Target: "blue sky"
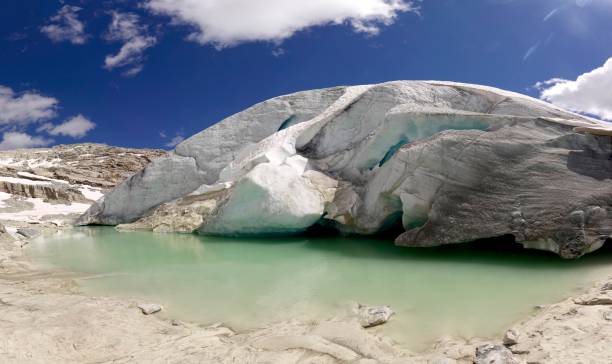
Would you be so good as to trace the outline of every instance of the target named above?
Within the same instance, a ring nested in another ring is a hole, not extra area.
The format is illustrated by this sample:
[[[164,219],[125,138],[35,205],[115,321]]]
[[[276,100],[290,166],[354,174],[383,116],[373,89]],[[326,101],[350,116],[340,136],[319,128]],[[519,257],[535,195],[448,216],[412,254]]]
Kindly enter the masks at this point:
[[[166,147],[182,137],[187,137],[244,108],[274,96],[307,89],[405,79],[433,79],[485,84],[544,98],[559,105],[607,119],[612,118],[612,61],[606,63],[612,56],[612,0],[308,0],[106,0],[3,0],[0,6],[0,132],[4,135],[0,148],[89,141],[132,147]]]

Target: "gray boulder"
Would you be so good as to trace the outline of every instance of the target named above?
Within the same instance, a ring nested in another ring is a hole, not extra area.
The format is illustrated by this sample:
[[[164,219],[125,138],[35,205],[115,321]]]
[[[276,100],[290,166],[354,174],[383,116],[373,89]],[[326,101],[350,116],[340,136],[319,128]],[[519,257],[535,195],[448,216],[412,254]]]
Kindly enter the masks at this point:
[[[502,345],[498,345],[486,344],[486,345],[477,346],[476,350],[474,364],[522,364],[522,361],[518,359],[513,355],[511,351]]]

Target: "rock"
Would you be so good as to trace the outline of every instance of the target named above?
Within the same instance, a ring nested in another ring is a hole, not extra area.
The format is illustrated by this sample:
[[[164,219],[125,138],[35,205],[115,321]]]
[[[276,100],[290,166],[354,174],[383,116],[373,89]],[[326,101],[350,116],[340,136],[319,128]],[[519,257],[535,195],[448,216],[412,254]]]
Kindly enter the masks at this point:
[[[0,192],[2,192],[17,196],[29,198],[39,198],[48,201],[67,203],[74,202],[84,202],[88,201],[82,193],[77,189],[66,184],[56,182],[40,181],[31,181],[26,179],[9,177],[10,178],[7,182],[7,177],[0,177]]]
[[[505,332],[503,339],[503,344],[506,346],[510,346],[518,344],[519,334],[518,330],[514,329],[510,329]]]
[[[18,228],[17,231],[17,233],[27,238],[34,238],[40,235],[40,231],[35,229],[27,228]]]
[[[612,311],[605,311],[603,315],[604,319],[608,321],[612,321]]]
[[[600,248],[612,234],[612,189],[608,188],[612,173],[610,137],[598,129],[611,128],[608,124],[563,110],[527,96],[483,86],[445,82],[398,81],[374,85],[342,87],[301,92],[268,100],[230,117],[179,144],[175,150],[155,160],[107,194],[79,219],[79,224],[135,224],[130,227],[162,231],[196,231],[203,234],[239,235],[248,234],[295,234],[319,223],[349,234],[373,234],[395,226],[405,229],[394,241],[400,246],[425,247],[511,235],[526,247],[551,251],[566,259],[576,258]],[[190,207],[184,199],[194,194],[214,202],[210,208]],[[210,195],[217,186],[223,186],[223,194]]]
[[[228,328],[223,326],[211,326],[206,328],[206,331],[208,335],[217,336],[231,336],[235,335],[235,332]]]
[[[8,161],[0,166],[0,175],[15,176],[42,182],[53,182],[48,179],[68,182],[69,184],[93,186],[103,188],[109,188],[113,187],[142,168],[156,158],[166,153],[162,150],[124,148],[108,146],[101,144],[85,143],[81,144],[60,145],[50,148],[37,148],[0,151],[0,160]],[[25,174],[24,172],[34,172]]]
[[[354,311],[358,319],[361,326],[367,328],[380,325],[386,323],[394,313],[390,306],[364,306],[358,304]]]
[[[442,358],[435,358],[431,360],[428,361],[428,364],[457,364],[457,361],[453,359],[445,357],[440,357]]]
[[[525,355],[530,353],[533,345],[529,342],[525,343],[521,342],[516,344],[509,347],[508,347],[513,354],[521,355]]]
[[[158,304],[154,303],[142,303],[144,304],[139,304],[137,307],[140,309],[143,314],[148,315],[154,314],[161,311],[162,310],[162,306]]]
[[[612,282],[608,282],[606,283],[601,287],[601,291],[612,291]]]
[[[11,195],[4,197],[0,209],[4,220],[11,220],[32,223],[52,220],[59,223],[73,225],[75,218],[85,212],[93,202],[101,198],[105,191],[144,167],[148,163],[158,156],[165,152],[157,150],[118,148],[99,144],[74,144],[72,145],[59,145],[52,148],[35,148],[0,151],[0,192]]]
[[[591,294],[590,295],[586,295],[578,297],[574,299],[574,302],[579,305],[585,305],[589,306],[594,305],[612,305],[612,296],[595,295]]]
[[[312,330],[311,334],[316,335],[337,344],[347,348],[364,357],[375,359],[381,362],[390,362],[392,358],[398,358],[401,353],[393,346],[391,342],[383,340],[362,327],[357,322],[347,322],[325,321],[319,324]]]
[[[501,345],[496,345],[486,344],[486,345],[477,346],[476,350],[474,364],[521,364],[521,362],[514,356],[510,350],[505,347]]]
[[[326,354],[338,360],[345,362],[351,362],[361,357],[356,353],[348,348],[325,339],[317,335],[311,335],[291,336],[283,335],[285,336],[269,337],[263,338],[255,341],[252,345],[258,348],[268,350],[275,350],[304,349],[320,353]]]
[[[215,193],[213,194],[192,195],[160,206],[150,215],[130,224],[122,224],[115,227],[119,230],[150,230],[155,232],[166,233],[176,232],[181,233],[191,233],[197,230],[204,222],[206,218],[213,211],[221,197],[223,197],[223,193]]]

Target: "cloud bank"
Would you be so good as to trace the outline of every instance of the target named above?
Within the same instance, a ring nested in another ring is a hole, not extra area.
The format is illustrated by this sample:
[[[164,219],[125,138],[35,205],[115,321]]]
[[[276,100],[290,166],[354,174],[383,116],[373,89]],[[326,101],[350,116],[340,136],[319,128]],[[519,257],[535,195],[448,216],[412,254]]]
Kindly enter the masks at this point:
[[[50,123],[44,124],[36,130],[39,132],[45,131],[50,135],[56,136],[61,135],[70,137],[75,138],[81,138],[85,136],[89,131],[95,128],[96,124],[91,121],[82,115],[78,115],[73,117],[58,125],[54,125]]]
[[[576,80],[569,80],[556,78],[546,81],[540,82],[535,85],[541,92],[540,98],[562,107],[578,112],[595,115],[607,120],[612,120],[612,58],[609,58],[602,66],[578,76]]]
[[[39,135],[29,135],[26,130],[34,124],[45,122],[56,117],[57,113],[58,99],[42,95],[35,91],[29,91],[17,93],[8,87],[0,85],[0,130],[3,134],[0,143],[0,150],[46,146],[54,142],[42,133],[52,136],[64,136],[74,138],[82,138],[97,125],[81,115],[73,117],[58,125],[48,122],[38,126],[35,131]]]
[[[6,150],[24,148],[28,148],[46,146],[52,143],[52,140],[49,140],[42,137],[36,136],[34,137],[22,132],[16,132],[4,132],[3,135],[2,140],[0,143],[0,150]]]
[[[32,91],[27,92],[20,94],[16,94],[11,88],[0,85],[0,124],[25,124],[42,121],[52,118],[56,115],[56,108],[59,101],[52,97],[44,96]]]
[[[196,30],[189,38],[202,44],[212,44],[219,48],[231,46],[244,42],[257,41],[266,41],[279,42],[290,37],[297,32],[313,26],[348,24],[357,32],[369,34],[377,34],[382,26],[391,24],[401,12],[417,11],[412,0],[257,0],[148,0],[144,5],[153,13],[170,16],[174,22],[195,26]]]
[[[66,5],[58,10],[57,14],[51,17],[47,25],[41,27],[41,32],[55,42],[60,42],[67,41],[76,44],[84,44],[88,38],[86,37],[84,24],[78,18],[78,12],[82,10],[80,7]]]

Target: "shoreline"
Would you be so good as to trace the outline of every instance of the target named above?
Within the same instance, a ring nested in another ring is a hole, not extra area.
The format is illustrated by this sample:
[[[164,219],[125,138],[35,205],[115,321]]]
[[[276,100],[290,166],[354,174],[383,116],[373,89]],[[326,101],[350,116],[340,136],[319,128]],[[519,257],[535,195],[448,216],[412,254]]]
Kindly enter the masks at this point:
[[[75,280],[80,274],[61,270],[46,270],[32,262],[25,252],[28,247],[7,239],[4,233],[0,254],[3,258],[0,285],[0,319],[4,324],[0,329],[0,360],[7,363],[72,362],[224,362],[256,363],[263,362],[294,363],[309,362],[324,363],[349,362],[374,363],[470,363],[475,361],[476,348],[487,343],[501,345],[505,338],[480,339],[441,338],[423,352],[411,352],[381,334],[385,329],[364,329],[346,314],[314,321],[303,322],[292,320],[269,324],[257,329],[236,332],[222,324],[208,325],[178,321],[170,317],[143,315],[137,306],[142,303],[135,299],[91,296],[83,293]],[[589,288],[584,286],[581,292],[567,292],[573,296],[548,306],[512,325],[518,343],[507,346],[517,363],[584,362],[612,362],[612,350],[608,349],[606,339],[612,338],[612,277],[602,277],[602,281]],[[62,230],[49,224],[37,224],[38,230]],[[610,287],[607,291],[600,290],[607,282]]]

